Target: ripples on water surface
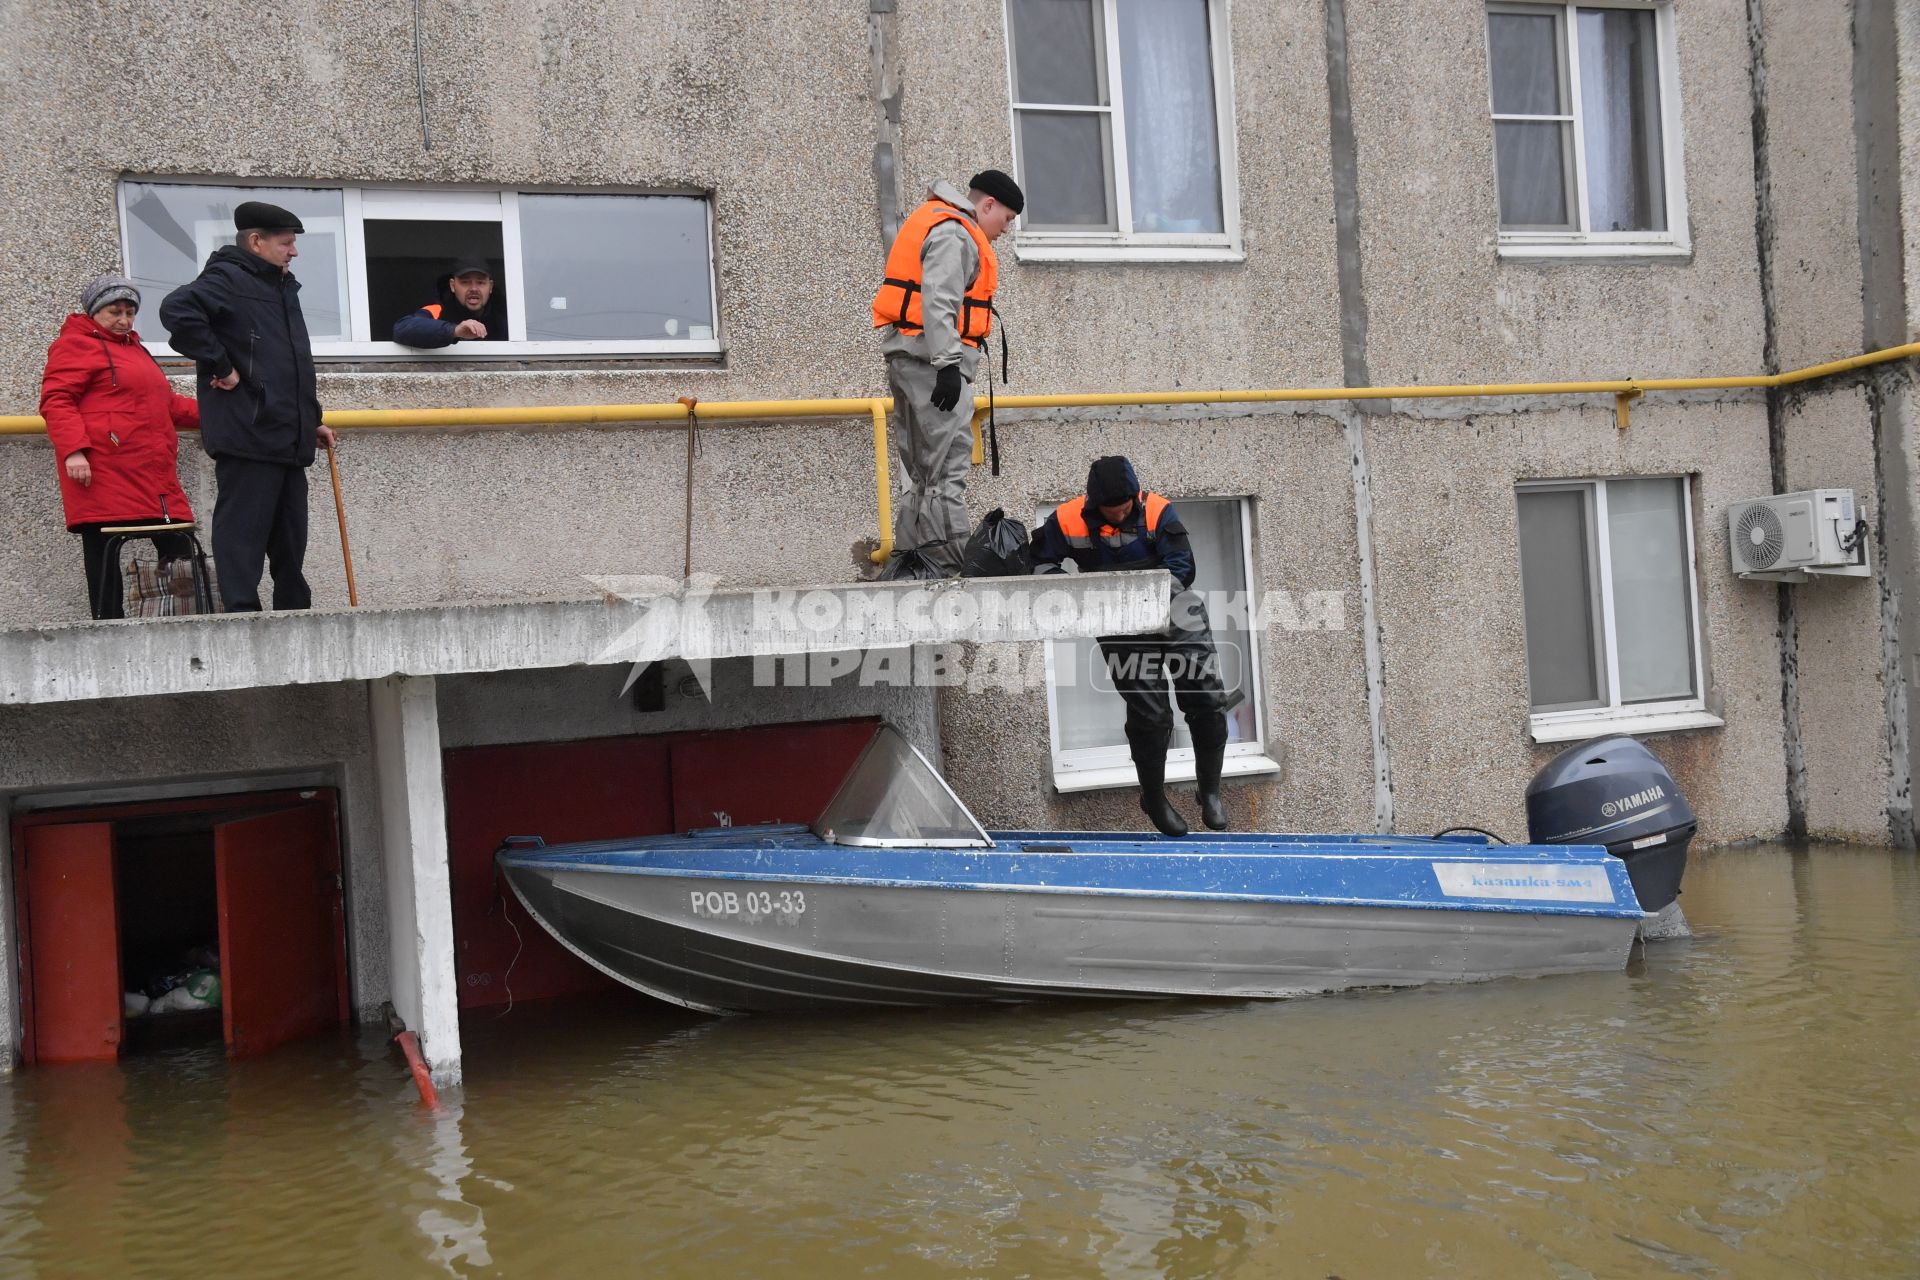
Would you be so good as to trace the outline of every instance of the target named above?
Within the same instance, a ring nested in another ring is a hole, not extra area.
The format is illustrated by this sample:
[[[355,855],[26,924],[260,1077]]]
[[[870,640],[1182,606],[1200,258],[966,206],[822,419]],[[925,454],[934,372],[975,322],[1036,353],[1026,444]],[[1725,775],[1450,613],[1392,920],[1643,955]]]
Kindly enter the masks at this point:
[[[420,1110],[399,1060],[375,1039],[301,1047],[238,1066],[197,1050],[106,1067],[43,1068],[0,1084],[0,1276],[888,1276],[1611,1277],[1660,1275],[1910,1277],[1920,1273],[1920,996],[1920,873],[1913,858],[1879,851],[1765,849],[1696,854],[1684,901],[1699,937],[1656,946],[1626,973],[1239,1005],[1129,1004],[915,1012],[881,1017],[691,1020],[637,999],[586,1009],[527,1008],[466,1024],[467,1086],[437,1117]]]

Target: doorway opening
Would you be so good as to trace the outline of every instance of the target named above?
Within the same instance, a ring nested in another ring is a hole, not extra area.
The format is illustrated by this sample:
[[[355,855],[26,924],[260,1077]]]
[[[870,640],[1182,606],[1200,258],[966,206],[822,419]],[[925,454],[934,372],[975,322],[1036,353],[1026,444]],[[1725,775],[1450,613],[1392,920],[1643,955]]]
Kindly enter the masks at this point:
[[[350,1020],[336,791],[320,790],[218,796],[153,803],[26,813],[13,822],[15,908],[18,932],[23,1064],[97,1060],[196,1043],[223,1043],[229,1057],[248,1057],[343,1026]]]
[[[219,917],[212,814],[185,813],[137,819],[115,824],[113,847],[123,1018],[122,1055],[223,1039],[220,982]]]

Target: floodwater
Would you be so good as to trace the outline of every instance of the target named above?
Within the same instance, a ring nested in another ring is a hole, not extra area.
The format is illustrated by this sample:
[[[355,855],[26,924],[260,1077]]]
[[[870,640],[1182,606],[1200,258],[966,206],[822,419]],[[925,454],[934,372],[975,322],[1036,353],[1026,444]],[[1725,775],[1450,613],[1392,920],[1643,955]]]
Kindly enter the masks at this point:
[[[0,1276],[617,1276],[1342,1277],[1914,1277],[1920,1263],[1920,862],[1884,851],[1767,847],[1695,854],[1683,901],[1698,936],[1651,947],[1623,973],[1260,1003],[1063,1006],[915,1012],[874,1017],[695,1019],[634,998],[588,1008],[523,1007],[466,1024],[467,1085],[436,1115],[420,1108],[399,1058],[373,1037],[308,1045],[240,1065],[196,1049],[103,1067],[42,1068],[0,1083]]]

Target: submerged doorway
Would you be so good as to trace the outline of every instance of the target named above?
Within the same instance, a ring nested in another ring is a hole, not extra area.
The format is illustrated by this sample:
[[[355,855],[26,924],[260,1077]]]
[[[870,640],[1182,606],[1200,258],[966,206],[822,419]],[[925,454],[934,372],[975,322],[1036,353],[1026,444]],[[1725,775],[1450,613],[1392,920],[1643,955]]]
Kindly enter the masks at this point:
[[[349,1018],[336,791],[324,789],[211,797],[149,804],[28,813],[13,822],[15,907],[18,930],[23,1064],[98,1060],[198,1040],[223,1042],[229,1057],[247,1057],[342,1026]]]

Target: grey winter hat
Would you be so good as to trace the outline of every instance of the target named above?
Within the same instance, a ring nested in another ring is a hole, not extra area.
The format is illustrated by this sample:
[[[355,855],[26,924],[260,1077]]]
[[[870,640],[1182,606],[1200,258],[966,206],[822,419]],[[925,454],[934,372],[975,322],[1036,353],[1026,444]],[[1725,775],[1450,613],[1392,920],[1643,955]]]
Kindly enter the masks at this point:
[[[96,276],[85,285],[81,293],[82,311],[90,317],[105,306],[118,301],[129,301],[138,309],[142,297],[136,286],[127,278],[112,273]]]

